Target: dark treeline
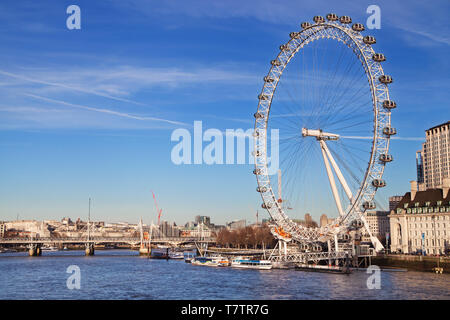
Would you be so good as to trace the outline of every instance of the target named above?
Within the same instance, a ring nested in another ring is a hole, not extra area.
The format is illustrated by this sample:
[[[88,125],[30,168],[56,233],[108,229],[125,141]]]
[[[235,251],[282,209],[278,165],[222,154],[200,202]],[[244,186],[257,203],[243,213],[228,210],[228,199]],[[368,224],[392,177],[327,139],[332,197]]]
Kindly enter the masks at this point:
[[[263,225],[255,228],[249,227],[242,228],[235,230],[231,231],[227,229],[223,229],[218,232],[217,237],[217,245],[228,248],[244,248],[248,249],[251,248],[255,249],[264,247],[269,248],[274,247],[276,241],[267,225]]]

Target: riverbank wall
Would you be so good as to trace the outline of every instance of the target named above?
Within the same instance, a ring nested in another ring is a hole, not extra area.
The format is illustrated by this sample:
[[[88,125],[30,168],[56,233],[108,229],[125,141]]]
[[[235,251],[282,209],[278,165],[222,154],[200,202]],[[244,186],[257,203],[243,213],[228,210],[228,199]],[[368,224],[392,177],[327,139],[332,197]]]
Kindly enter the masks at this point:
[[[376,265],[380,267],[385,267],[402,268],[413,271],[430,272],[434,272],[436,267],[442,268],[443,273],[450,273],[450,258],[448,257],[422,256],[408,255],[378,255],[380,256],[371,257],[371,264]]]

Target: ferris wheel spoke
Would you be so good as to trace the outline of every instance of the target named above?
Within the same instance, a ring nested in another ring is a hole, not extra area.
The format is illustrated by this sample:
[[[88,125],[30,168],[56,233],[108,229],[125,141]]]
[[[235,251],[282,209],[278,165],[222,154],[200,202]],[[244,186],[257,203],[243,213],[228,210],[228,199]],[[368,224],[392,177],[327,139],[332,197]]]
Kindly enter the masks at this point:
[[[346,127],[340,127],[334,129],[339,131],[344,130],[348,128],[353,128],[360,125],[367,125],[367,120],[363,120],[365,121],[356,122],[358,123],[353,123],[349,125],[344,126]]]
[[[334,111],[338,111],[335,109],[344,108],[345,108],[345,104],[341,102],[342,97],[345,97],[350,87],[348,85],[346,89],[343,88],[344,86],[345,77],[342,76],[340,82],[338,83],[335,91],[336,93],[335,95],[331,97],[331,99],[327,101],[328,109],[328,117],[330,117],[334,114],[340,114],[337,112],[331,112]]]
[[[341,100],[342,98],[347,96],[348,91],[355,87],[354,86],[355,82],[362,78],[364,75],[364,73],[355,73],[352,78],[348,76],[355,65],[356,64],[348,64],[344,71],[342,73],[341,78],[339,82],[336,86],[336,90],[334,90],[334,96],[327,101],[331,110],[337,107],[345,108],[345,104]],[[347,101],[352,101],[351,98]],[[360,89],[362,88],[364,87],[360,87]],[[349,68],[350,65],[350,70]]]
[[[335,79],[337,74],[338,74],[339,67],[341,63],[345,53],[344,46],[341,46],[340,54],[338,59],[337,60],[332,77],[330,79],[327,83],[326,87],[325,94],[323,97],[323,106],[329,105],[328,104],[328,102],[331,97],[332,92],[331,87],[331,85],[335,83]]]
[[[340,75],[339,80],[335,86],[334,85],[334,90],[329,90],[330,96],[329,94],[327,101],[326,99],[326,103],[328,106],[332,105],[329,101],[334,101],[336,98],[342,91],[341,87],[344,82],[349,71],[349,66],[353,65],[351,61],[348,61],[346,67],[344,67],[344,70],[340,71],[339,74]]]
[[[358,114],[356,112],[345,117],[335,121],[327,123],[327,127],[337,132],[342,127],[334,127],[338,125],[343,126],[350,127],[355,124],[355,120],[359,121],[362,119],[360,118],[365,118],[365,122],[367,125],[367,115],[362,113]],[[350,124],[350,121],[354,121],[352,122]]]
[[[335,113],[330,113],[328,118],[327,121],[330,121],[335,119],[339,113],[345,110],[349,113],[356,111],[359,111],[361,107],[371,105],[371,101],[370,100],[367,104],[367,100],[360,104],[360,100],[365,97],[367,93],[363,92],[358,92],[358,95],[350,98],[349,102],[345,102],[341,103],[341,106],[337,108]]]
[[[355,174],[354,170],[350,169],[352,168],[350,167],[359,168],[360,174],[364,172],[356,161],[353,160],[353,164],[352,165],[348,164],[347,163],[337,152],[332,149],[330,149],[332,154],[334,155],[338,162],[345,170],[353,180],[357,186],[361,185],[361,181],[357,174]]]

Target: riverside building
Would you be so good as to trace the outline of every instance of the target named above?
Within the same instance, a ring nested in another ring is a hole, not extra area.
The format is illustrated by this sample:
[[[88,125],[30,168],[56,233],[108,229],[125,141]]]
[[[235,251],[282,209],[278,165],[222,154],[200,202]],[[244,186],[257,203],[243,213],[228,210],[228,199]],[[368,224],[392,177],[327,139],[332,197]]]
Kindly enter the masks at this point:
[[[6,230],[6,225],[4,223],[0,221],[0,238],[3,238]]]
[[[385,239],[387,234],[390,232],[389,211],[365,211],[365,217],[370,229],[372,235],[380,239]],[[363,237],[363,241],[371,241],[367,234],[366,237]]]
[[[412,253],[441,254],[448,254],[450,247],[450,178],[444,178],[441,183],[441,187],[420,191],[417,181],[411,181],[411,191],[406,193],[395,209],[390,214],[391,252]]]
[[[416,152],[417,178],[419,191],[426,189],[430,189],[442,187],[443,179],[450,177],[450,121],[449,121],[426,130],[426,142],[422,144],[422,149]]]

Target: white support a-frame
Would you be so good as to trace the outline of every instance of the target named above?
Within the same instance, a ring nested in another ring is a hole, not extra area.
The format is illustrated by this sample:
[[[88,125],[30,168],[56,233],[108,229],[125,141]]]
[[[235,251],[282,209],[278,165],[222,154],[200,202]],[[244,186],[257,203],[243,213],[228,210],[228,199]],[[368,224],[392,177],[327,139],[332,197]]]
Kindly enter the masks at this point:
[[[336,185],[335,179],[331,167],[332,167],[349,200],[349,205],[352,206],[354,201],[353,195],[339,167],[330,152],[326,144],[325,140],[338,140],[339,136],[335,134],[325,133],[319,130],[303,130],[303,136],[315,136],[319,142],[327,173],[335,202],[339,213],[341,217],[346,213],[343,210]],[[385,248],[381,243],[378,238],[373,236],[368,224],[363,214],[358,211],[359,218],[362,222],[364,227],[369,235],[371,241],[374,246],[376,251],[380,251]]]

